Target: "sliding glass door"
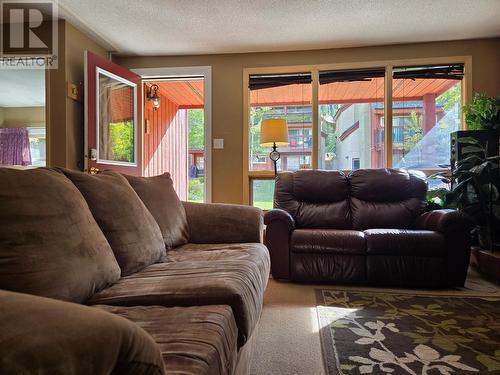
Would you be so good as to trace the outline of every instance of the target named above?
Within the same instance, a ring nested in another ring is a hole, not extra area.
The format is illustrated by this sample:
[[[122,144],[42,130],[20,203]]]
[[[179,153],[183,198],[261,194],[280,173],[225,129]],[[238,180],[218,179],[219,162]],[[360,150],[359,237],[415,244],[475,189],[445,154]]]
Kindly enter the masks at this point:
[[[248,159],[244,160],[245,194],[249,203],[262,208],[271,208],[273,198],[274,174],[269,156],[271,149],[260,145],[260,123],[267,118],[283,118],[287,120],[289,145],[278,147],[282,155],[278,163],[278,171],[292,171],[312,168],[349,171],[361,168],[379,168],[390,167],[422,170],[427,174],[446,167],[450,158],[450,132],[463,128],[460,108],[464,102],[464,93],[470,91],[470,82],[467,90],[463,87],[466,59],[451,64],[444,59],[435,64],[404,64],[380,63],[370,67],[347,69],[344,63],[339,70],[333,65],[298,67],[295,73],[290,66],[280,73],[280,68],[254,68],[246,69],[248,84],[245,96],[247,123],[245,143],[248,147]]]

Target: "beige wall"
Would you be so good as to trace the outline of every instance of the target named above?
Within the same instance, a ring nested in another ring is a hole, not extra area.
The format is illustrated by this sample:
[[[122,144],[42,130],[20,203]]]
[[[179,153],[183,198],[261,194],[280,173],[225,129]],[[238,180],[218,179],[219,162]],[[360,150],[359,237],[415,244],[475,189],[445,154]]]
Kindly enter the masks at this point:
[[[132,68],[190,66],[212,65],[213,138],[225,138],[224,150],[213,150],[213,201],[218,202],[242,203],[243,199],[243,178],[242,173],[243,153],[247,150],[242,150],[243,134],[243,69],[248,67],[346,63],[439,57],[472,56],[472,85],[473,91],[496,95],[500,93],[500,38],[492,39],[428,43],[356,48],[288,52],[187,56],[131,57],[120,57],[115,59],[119,64]]]
[[[0,109],[0,127],[45,127],[45,107],[5,107]]]

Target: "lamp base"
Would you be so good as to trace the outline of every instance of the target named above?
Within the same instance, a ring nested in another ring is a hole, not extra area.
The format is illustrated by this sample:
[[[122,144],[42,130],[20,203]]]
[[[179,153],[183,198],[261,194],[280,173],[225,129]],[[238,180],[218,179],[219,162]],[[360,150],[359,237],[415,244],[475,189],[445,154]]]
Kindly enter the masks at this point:
[[[280,154],[277,150],[276,143],[273,143],[273,150],[269,155],[270,159],[273,161],[274,167],[275,177],[277,174],[277,162],[280,158]]]

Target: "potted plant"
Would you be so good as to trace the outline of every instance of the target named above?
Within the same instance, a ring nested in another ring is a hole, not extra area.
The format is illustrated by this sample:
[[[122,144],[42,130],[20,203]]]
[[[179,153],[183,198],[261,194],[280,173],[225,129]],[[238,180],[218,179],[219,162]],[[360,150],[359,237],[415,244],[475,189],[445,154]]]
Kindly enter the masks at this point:
[[[464,106],[463,105],[463,110],[465,117],[465,121],[469,130],[490,130],[495,132],[500,135],[500,96],[496,97],[488,97],[483,94],[476,93],[472,101]]]
[[[455,208],[469,216],[477,226],[478,239],[481,247],[488,250],[494,249],[494,245],[499,239],[495,229],[500,218],[500,206],[499,191],[497,187],[500,180],[500,156],[487,156],[487,146],[485,147],[473,137],[464,137],[457,140],[464,145],[462,152],[465,157],[457,162],[456,167],[453,171],[440,172],[430,176],[429,179],[439,179],[451,188],[442,188],[429,191],[428,198],[430,206],[436,205],[449,208]]]

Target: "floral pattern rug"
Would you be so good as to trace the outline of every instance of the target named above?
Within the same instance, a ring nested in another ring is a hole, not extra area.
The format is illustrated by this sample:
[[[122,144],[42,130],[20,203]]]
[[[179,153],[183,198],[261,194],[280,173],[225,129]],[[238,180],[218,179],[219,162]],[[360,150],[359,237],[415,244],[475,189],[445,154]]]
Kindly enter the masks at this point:
[[[496,297],[444,296],[418,296],[400,293],[317,289],[318,315],[325,361],[328,375],[352,374],[435,375],[468,374],[500,374],[500,298]]]

